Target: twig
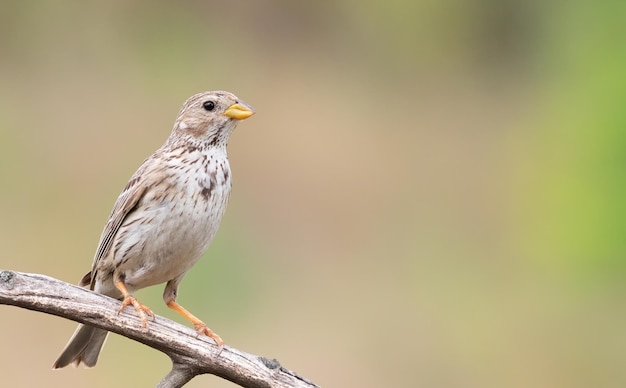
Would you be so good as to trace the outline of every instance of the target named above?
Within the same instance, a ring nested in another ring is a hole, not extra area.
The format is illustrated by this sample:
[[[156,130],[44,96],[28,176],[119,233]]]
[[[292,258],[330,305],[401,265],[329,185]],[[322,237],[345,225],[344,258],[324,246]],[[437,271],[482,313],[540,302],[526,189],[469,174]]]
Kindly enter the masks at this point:
[[[149,322],[148,328],[143,328],[139,317],[130,310],[117,314],[120,302],[114,299],[44,275],[24,273],[13,271],[0,271],[0,304],[11,305],[55,315],[110,331],[140,342],[168,355],[172,361],[173,367],[169,374],[157,385],[162,388],[172,388],[181,387],[194,377],[201,374],[212,374],[218,376],[244,387],[283,387],[312,388],[318,386],[312,382],[281,366],[277,361],[247,353],[225,345],[221,353],[211,339],[203,336],[197,337],[195,331],[163,317],[157,316],[155,321]]]

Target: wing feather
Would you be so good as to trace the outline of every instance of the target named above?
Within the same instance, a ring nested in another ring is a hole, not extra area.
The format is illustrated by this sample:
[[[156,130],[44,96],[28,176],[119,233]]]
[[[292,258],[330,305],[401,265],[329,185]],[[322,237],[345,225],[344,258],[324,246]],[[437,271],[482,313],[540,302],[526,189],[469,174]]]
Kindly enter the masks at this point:
[[[116,235],[127,216],[134,210],[139,202],[146,192],[146,186],[142,180],[141,168],[133,176],[119,196],[116,202],[102,233],[92,266],[90,287],[93,289],[97,278],[96,274],[99,261],[106,257],[109,253],[113,244]]]

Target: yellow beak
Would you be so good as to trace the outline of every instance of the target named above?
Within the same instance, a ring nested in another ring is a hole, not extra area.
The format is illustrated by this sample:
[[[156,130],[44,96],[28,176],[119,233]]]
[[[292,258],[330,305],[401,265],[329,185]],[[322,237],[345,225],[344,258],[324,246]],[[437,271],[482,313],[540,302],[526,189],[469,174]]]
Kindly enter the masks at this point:
[[[253,109],[248,105],[242,102],[234,104],[227,108],[223,114],[231,118],[239,120],[243,120],[251,116],[255,113]]]

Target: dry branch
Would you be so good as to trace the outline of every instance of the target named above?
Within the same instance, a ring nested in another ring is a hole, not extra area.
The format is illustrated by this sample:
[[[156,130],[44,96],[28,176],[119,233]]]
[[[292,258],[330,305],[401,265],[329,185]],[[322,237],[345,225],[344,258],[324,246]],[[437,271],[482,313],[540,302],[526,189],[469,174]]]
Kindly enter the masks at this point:
[[[173,367],[169,374],[159,383],[158,387],[167,388],[181,387],[195,376],[201,374],[212,374],[218,376],[244,387],[286,387],[309,388],[318,387],[314,383],[281,366],[277,361],[247,353],[225,345],[220,353],[212,340],[204,336],[198,337],[192,329],[160,316],[146,328],[142,327],[140,318],[130,310],[117,314],[120,302],[114,299],[44,275],[24,273],[13,271],[0,271],[0,304],[11,305],[55,315],[110,331],[140,342],[168,355],[172,361]]]

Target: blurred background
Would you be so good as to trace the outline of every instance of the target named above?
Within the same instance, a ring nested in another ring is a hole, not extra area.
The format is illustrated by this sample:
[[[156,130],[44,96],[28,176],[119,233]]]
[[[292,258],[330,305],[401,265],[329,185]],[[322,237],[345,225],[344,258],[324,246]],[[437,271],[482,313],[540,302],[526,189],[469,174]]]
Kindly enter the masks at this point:
[[[228,145],[235,183],[228,211],[212,247],[182,282],[179,300],[234,347],[273,358],[324,387],[621,387],[626,385],[626,260],[626,108],[625,2],[490,0],[300,1],[286,0],[53,2],[3,1],[0,23],[0,268],[46,274],[75,284],[89,270],[102,228],[119,192],[140,163],[165,141],[182,102],[200,90],[228,89],[256,108],[258,114],[240,125]],[[154,386],[171,367],[167,356],[112,334],[95,369],[49,370],[76,326],[72,321],[0,305],[3,383],[11,387],[119,386]],[[138,298],[159,314],[185,323],[162,303],[160,286],[138,292]],[[199,376],[187,386],[229,387],[233,385],[213,376]]]

